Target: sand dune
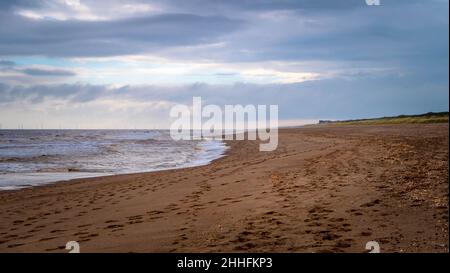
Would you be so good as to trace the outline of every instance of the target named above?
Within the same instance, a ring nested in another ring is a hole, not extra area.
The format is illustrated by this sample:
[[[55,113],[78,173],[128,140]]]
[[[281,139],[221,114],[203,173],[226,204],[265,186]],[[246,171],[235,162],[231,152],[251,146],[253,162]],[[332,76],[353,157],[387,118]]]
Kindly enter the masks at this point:
[[[0,192],[0,252],[67,252],[64,245],[69,241],[79,241],[82,252],[191,252],[364,252],[366,241],[378,241],[382,252],[448,252],[448,124],[419,124],[409,125],[319,127],[280,130],[278,150],[271,152],[259,152],[257,141],[231,141],[227,157],[218,160],[207,166],[168,171],[77,180],[15,191]]]

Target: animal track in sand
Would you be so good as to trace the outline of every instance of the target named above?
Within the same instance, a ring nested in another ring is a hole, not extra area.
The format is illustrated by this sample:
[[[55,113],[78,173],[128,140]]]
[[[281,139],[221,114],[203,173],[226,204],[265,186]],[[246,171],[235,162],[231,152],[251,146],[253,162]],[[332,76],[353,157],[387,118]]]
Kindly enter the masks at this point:
[[[52,251],[61,250],[65,249],[65,246],[59,246],[55,248],[50,248],[44,250],[46,251]]]
[[[80,231],[75,233],[72,235],[76,236],[88,234],[90,233],[86,231]]]
[[[17,244],[12,244],[7,246],[7,248],[13,248],[24,245],[23,243],[15,243]]]
[[[128,222],[126,223],[131,224],[136,224],[143,223],[143,219],[142,221],[143,215],[137,215],[128,217],[127,216]]]
[[[45,241],[52,240],[57,238],[59,237],[56,236],[52,237],[48,237],[42,238],[38,241]]]
[[[59,233],[67,231],[65,230],[56,229],[51,231],[49,232],[51,233]]]
[[[115,229],[124,227],[124,225],[120,224],[113,224],[112,225],[108,225],[108,226],[104,228],[106,229]]]

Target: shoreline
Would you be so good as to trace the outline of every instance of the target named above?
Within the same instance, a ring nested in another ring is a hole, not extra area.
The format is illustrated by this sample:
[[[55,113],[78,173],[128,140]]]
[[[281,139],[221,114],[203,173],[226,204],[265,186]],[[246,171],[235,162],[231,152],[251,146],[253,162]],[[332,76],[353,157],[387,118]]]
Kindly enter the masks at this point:
[[[151,169],[144,169],[135,171],[97,172],[86,170],[71,171],[71,166],[62,166],[58,167],[63,171],[56,172],[52,171],[18,172],[12,173],[4,173],[0,174],[0,192],[7,191],[18,190],[33,187],[38,187],[58,183],[69,182],[67,181],[75,180],[104,177],[120,175],[139,174],[180,169],[207,165],[211,163],[211,162],[224,156],[229,148],[224,141],[220,141],[204,139],[205,140],[198,141],[196,148],[197,152],[194,157],[188,162],[183,163],[178,166],[166,167],[158,167]],[[23,181],[18,183],[11,182],[5,184],[5,180],[9,179],[12,181]]]
[[[79,241],[82,252],[365,252],[366,241],[375,240],[380,243],[382,252],[448,252],[448,124],[429,124],[425,125],[355,126],[280,129],[279,145],[277,151],[265,153],[258,152],[258,141],[224,141],[229,147],[223,157],[214,160],[208,165],[169,170],[78,179],[34,187],[0,192],[0,252],[63,252],[67,241]]]
[[[73,178],[65,180],[60,180],[52,182],[45,183],[38,185],[32,185],[21,188],[14,189],[0,190],[0,195],[3,193],[16,192],[31,189],[43,188],[51,186],[55,186],[60,184],[71,183],[89,183],[92,179],[93,181],[106,178],[113,177],[125,177],[139,175],[139,176],[157,173],[161,173],[162,176],[164,172],[169,172],[177,170],[181,170],[195,168],[209,165],[216,161],[218,161],[227,156],[227,154],[230,148],[226,146],[225,152],[219,157],[210,161],[210,162],[204,164],[192,166],[182,166],[173,168],[165,169],[150,171],[146,171],[130,173],[121,173],[115,174],[103,175],[88,177]]]

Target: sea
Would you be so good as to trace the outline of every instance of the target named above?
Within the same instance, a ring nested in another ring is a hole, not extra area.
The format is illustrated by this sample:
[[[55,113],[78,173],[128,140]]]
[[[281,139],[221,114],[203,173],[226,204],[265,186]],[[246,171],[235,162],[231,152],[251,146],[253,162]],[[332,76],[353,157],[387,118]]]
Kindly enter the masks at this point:
[[[225,155],[227,147],[223,141],[210,139],[176,141],[171,139],[169,130],[0,130],[0,190],[11,190],[80,178],[156,171],[204,165]]]

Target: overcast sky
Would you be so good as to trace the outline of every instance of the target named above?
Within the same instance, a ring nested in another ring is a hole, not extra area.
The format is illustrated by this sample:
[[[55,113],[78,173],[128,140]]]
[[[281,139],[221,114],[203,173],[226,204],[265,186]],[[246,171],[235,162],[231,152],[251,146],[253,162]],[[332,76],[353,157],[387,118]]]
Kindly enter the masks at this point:
[[[193,96],[202,96],[204,103],[224,104],[278,104],[281,124],[293,124],[323,119],[344,119],[420,113],[432,111],[449,111],[449,27],[448,0],[380,0],[381,6],[367,6],[365,0],[191,0],[146,1],[142,0],[7,0],[0,3],[0,123],[3,128],[59,128],[159,128],[169,126],[169,108],[178,103],[191,104]]]

